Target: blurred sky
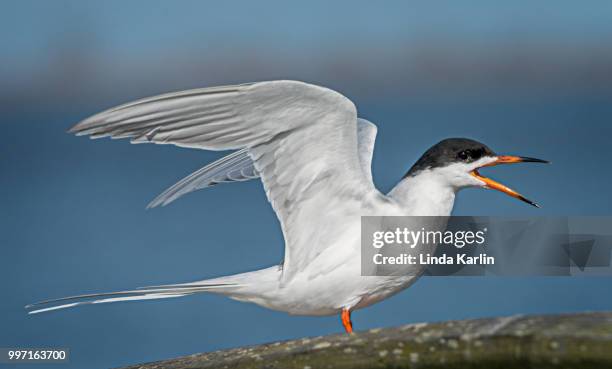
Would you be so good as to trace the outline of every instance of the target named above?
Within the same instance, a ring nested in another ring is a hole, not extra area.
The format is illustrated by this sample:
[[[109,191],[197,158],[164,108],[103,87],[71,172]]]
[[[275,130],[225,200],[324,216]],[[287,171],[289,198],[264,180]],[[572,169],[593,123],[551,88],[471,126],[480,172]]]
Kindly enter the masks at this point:
[[[379,189],[388,191],[425,149],[444,137],[461,136],[481,140],[498,152],[539,157],[554,161],[550,166],[516,166],[486,170],[488,174],[510,185],[544,206],[537,210],[493,191],[465,190],[459,195],[454,214],[469,215],[610,215],[612,87],[612,2],[524,1],[507,2],[281,2],[111,1],[92,3],[77,1],[4,1],[0,21],[0,105],[3,142],[0,146],[1,253],[0,347],[24,346],[69,347],[72,354],[71,368],[103,368],[161,359],[197,352],[342,331],[338,318],[293,317],[217,296],[204,295],[172,300],[87,307],[28,317],[22,306],[44,298],[186,281],[255,269],[278,263],[282,258],[282,239],[278,224],[258,181],[220,186],[190,195],[165,208],[145,211],[144,206],[168,185],[223,154],[106,140],[92,141],[67,135],[65,130],[83,118],[115,104],[156,93],[210,85],[287,78],[319,83],[339,90],[356,102],[361,115],[380,126],[372,172]],[[357,330],[412,322],[512,314],[611,309],[608,278],[426,278],[398,296],[353,315]]]

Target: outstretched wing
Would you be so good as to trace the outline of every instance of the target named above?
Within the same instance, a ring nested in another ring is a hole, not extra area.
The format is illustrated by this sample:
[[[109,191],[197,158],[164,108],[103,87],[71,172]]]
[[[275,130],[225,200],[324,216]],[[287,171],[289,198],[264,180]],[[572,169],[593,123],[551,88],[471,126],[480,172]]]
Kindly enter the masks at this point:
[[[147,208],[153,208],[159,206],[164,206],[191,192],[213,186],[217,184],[230,182],[245,181],[259,177],[259,173],[255,170],[254,164],[248,153],[247,148],[234,152],[203,167],[184,178],[167,189],[150,202]]]
[[[240,182],[252,179],[259,178],[259,174],[255,169],[254,164],[248,153],[248,149],[245,148],[223,157],[201,168],[182,179],[167,189],[150,202],[147,208],[153,208],[159,206],[164,206],[191,192],[210,187],[221,183]],[[359,159],[363,173],[369,181],[372,181],[371,164],[377,129],[374,124],[362,118],[357,118],[358,140],[358,145]]]
[[[71,131],[79,135],[90,135],[94,137],[132,138],[132,142],[149,142],[212,150],[246,149],[263,183],[268,198],[280,221],[285,241],[285,259],[282,277],[286,280],[302,269],[328,245],[321,232],[355,217],[362,205],[361,199],[375,188],[363,171],[360,163],[357,142],[358,134],[356,108],[349,99],[332,90],[296,81],[272,81],[242,85],[193,90],[158,96],[123,105],[98,114],[77,124]]]

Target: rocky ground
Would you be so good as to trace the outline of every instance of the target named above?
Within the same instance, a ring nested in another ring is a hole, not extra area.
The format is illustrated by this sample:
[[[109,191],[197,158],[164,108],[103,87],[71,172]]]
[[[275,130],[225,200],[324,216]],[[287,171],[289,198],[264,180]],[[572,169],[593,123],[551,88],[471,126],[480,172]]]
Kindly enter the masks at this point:
[[[256,346],[199,354],[157,362],[133,366],[124,369],[249,368],[309,369],[326,368],[501,368],[580,368],[612,368],[612,312],[598,312],[547,316],[518,316],[432,323],[423,323],[359,332],[351,335],[343,334],[272,343]]]

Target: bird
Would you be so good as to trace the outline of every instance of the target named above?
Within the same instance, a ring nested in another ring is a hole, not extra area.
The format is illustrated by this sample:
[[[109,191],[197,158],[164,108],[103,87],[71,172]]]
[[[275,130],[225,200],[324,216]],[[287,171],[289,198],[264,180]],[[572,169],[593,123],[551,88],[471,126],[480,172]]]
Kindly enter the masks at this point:
[[[376,125],[358,116],[356,106],[349,98],[331,89],[299,81],[276,80],[181,91],[146,98],[118,106],[94,115],[76,124],[69,132],[94,138],[128,138],[133,143],[169,144],[200,150],[233,150],[230,154],[196,171],[166,190],[149,204],[148,208],[164,206],[191,192],[223,183],[261,179],[268,200],[276,214],[284,237],[284,258],[281,264],[254,271],[185,283],[153,286],[115,292],[87,294],[43,301],[25,306],[31,314],[89,304],[181,297],[205,292],[223,295],[233,299],[296,315],[324,316],[338,314],[346,333],[353,333],[351,313],[386,299],[411,286],[420,275],[362,276],[360,272],[360,218],[367,215],[404,216],[450,216],[458,190],[475,187],[497,190],[538,208],[538,205],[512,189],[478,173],[482,167],[525,162],[547,163],[547,161],[530,157],[497,154],[483,143],[467,138],[447,138],[432,146],[415,162],[392,190],[384,195],[374,186],[371,165],[377,131]]]

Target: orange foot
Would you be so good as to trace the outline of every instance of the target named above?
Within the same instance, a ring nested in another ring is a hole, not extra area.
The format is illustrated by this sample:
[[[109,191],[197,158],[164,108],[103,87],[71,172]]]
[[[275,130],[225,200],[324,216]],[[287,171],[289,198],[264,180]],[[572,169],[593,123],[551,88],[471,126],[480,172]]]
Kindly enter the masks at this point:
[[[341,320],[346,332],[350,334],[354,332],[353,331],[351,319],[351,313],[349,309],[343,308],[341,314]]]

